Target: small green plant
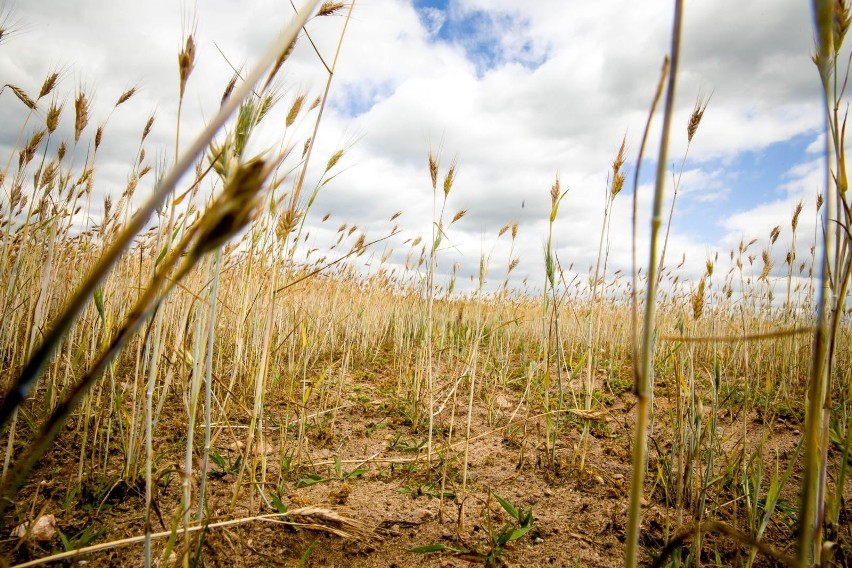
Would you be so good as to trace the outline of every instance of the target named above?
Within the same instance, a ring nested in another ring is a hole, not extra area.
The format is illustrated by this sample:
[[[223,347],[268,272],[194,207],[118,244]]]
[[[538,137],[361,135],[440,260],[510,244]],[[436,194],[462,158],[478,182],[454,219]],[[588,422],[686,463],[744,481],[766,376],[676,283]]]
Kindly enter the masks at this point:
[[[497,566],[498,561],[506,551],[508,544],[523,537],[534,528],[534,521],[532,508],[524,510],[518,510],[512,503],[496,494],[492,493],[503,509],[511,518],[498,529],[491,527],[489,522],[486,528],[488,539],[483,547],[453,547],[439,543],[426,545],[409,549],[408,552],[422,554],[440,552],[450,553],[459,558],[471,562],[480,562],[487,567]]]
[[[66,552],[83,548],[89,545],[98,538],[105,532],[105,528],[95,529],[93,525],[88,525],[81,531],[70,537],[61,530],[57,530],[59,536],[61,540],[63,547]]]
[[[339,456],[335,456],[334,467],[335,476],[325,477],[313,473],[307,474],[297,482],[297,487],[305,487],[331,481],[345,481],[359,477],[369,470],[362,468],[358,468],[348,471],[342,468],[342,462]]]

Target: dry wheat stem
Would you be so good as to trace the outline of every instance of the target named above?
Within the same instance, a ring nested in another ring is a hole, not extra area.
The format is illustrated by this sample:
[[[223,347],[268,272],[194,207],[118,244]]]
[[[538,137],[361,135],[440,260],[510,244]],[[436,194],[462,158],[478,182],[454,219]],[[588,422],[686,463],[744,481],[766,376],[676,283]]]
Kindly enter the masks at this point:
[[[375,537],[370,529],[362,522],[342,516],[330,509],[309,506],[291,510],[285,513],[277,513],[230,520],[214,523],[191,526],[186,531],[192,533],[202,530],[216,529],[242,525],[256,521],[270,521],[312,529],[326,531],[348,539],[363,540]],[[141,543],[145,541],[147,535],[140,535],[65,552],[15,565],[14,568],[25,568],[78,557],[84,555]],[[171,536],[174,531],[163,531],[149,534],[151,539],[159,539]],[[312,523],[289,522],[280,520],[291,517],[296,518],[315,519]],[[334,525],[350,528],[351,532],[341,529]],[[326,526],[323,522],[330,523]]]

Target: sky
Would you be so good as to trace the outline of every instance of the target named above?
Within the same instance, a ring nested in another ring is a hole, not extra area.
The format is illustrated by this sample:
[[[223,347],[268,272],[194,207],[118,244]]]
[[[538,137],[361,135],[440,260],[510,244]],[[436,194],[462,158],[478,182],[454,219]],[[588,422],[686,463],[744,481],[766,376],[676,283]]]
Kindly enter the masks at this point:
[[[427,162],[429,149],[440,157],[441,176],[454,161],[457,169],[447,204],[447,218],[465,208],[466,216],[448,228],[436,267],[445,277],[457,262],[460,285],[477,276],[482,254],[488,259],[488,287],[501,283],[511,258],[519,259],[510,282],[538,290],[544,278],[543,248],[547,237],[551,187],[557,175],[566,194],[553,229],[554,248],[564,270],[583,279],[597,260],[608,177],[622,138],[627,142],[626,185],[612,206],[608,272],[630,271],[633,177],[642,134],[664,56],[669,50],[673,2],[545,0],[358,0],[347,28],[325,113],[315,143],[313,180],[336,150],[346,150],[331,181],[322,187],[306,221],[311,247],[328,248],[341,224],[357,225],[370,239],[382,236],[397,222],[402,233],[380,245],[375,256],[389,253],[387,266],[402,266],[413,238],[432,233],[433,195]],[[772,250],[777,281],[787,274],[782,262],[791,241],[790,220],[796,203],[803,202],[797,239],[800,259],[813,238],[816,220],[815,200],[824,183],[821,156],[822,109],[818,75],[810,58],[814,40],[809,3],[796,0],[686,2],[678,86],[667,170],[667,216],[675,178],[680,180],[667,252],[667,265],[680,264],[683,279],[697,279],[717,252],[722,270],[741,241],[760,240],[748,251],[759,259],[773,226],[780,225],[781,235]],[[49,72],[62,72],[57,98],[72,107],[75,90],[83,87],[92,99],[92,123],[107,124],[98,157],[96,193],[119,195],[124,186],[147,118],[154,112],[157,122],[145,146],[151,161],[173,159],[177,105],[177,55],[184,34],[191,31],[197,45],[198,63],[188,82],[181,123],[181,144],[186,144],[216,110],[234,68],[248,69],[294,13],[289,2],[231,0],[118,2],[111,0],[6,2],[0,12],[15,31],[0,42],[0,81],[35,95]],[[304,37],[287,63],[280,83],[283,113],[297,94],[321,95],[328,75]],[[638,189],[640,264],[647,264],[650,202],[661,121],[655,116]],[[0,94],[0,153],[8,156],[26,111],[8,88]],[[331,62],[345,19],[343,13],[313,20],[306,27],[324,59]],[[698,96],[708,104],[697,132],[687,147],[686,126]],[[258,148],[275,145],[281,123],[258,139]],[[139,90],[131,101],[112,111],[116,98],[131,86]],[[518,223],[518,237],[510,251],[510,236],[497,233],[506,223]],[[313,123],[305,119],[300,125],[306,133]],[[375,257],[368,270],[379,268]]]

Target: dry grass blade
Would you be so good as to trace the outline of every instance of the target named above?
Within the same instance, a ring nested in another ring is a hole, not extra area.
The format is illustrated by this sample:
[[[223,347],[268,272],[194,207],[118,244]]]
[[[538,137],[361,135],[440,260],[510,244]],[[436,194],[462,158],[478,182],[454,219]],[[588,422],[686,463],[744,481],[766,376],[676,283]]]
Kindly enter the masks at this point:
[[[366,540],[378,538],[374,531],[360,521],[343,516],[333,510],[316,507],[306,507],[286,512],[242,518],[188,527],[187,532],[207,531],[242,525],[258,521],[281,522],[290,525],[296,525],[313,530],[328,532],[347,539]],[[144,542],[146,536],[142,535],[86,547],[57,554],[16,565],[19,568],[27,568],[101,552]],[[172,530],[149,534],[151,540],[167,538],[172,535]],[[292,518],[293,522],[285,520]]]

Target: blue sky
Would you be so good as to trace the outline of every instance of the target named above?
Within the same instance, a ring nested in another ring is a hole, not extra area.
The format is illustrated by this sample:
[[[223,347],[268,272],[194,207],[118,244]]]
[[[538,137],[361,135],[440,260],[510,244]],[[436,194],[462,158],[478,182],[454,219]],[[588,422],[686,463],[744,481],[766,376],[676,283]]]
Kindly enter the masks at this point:
[[[458,163],[457,179],[446,206],[449,213],[468,208],[468,214],[447,233],[452,246],[441,253],[438,269],[447,274],[458,261],[462,275],[477,273],[480,254],[491,253],[493,282],[500,282],[510,244],[496,233],[507,223],[519,223],[519,235],[512,254],[521,259],[514,280],[540,281],[551,185],[557,173],[568,192],[554,229],[559,258],[581,271],[595,261],[609,167],[626,133],[628,183],[613,207],[611,270],[629,268],[631,178],[648,108],[669,43],[671,3],[484,0],[360,0],[353,13],[314,153],[318,170],[335,150],[346,148],[341,174],[324,187],[308,217],[312,245],[321,250],[336,240],[335,229],[344,221],[377,236],[390,228],[387,219],[398,210],[402,235],[390,243],[388,266],[402,266],[409,247],[402,242],[431,232],[432,194],[425,160],[430,148],[441,155],[442,174],[454,158]],[[724,255],[742,239],[766,239],[773,225],[787,226],[795,202],[804,201],[801,233],[814,233],[814,198],[822,183],[814,149],[822,123],[817,74],[810,60],[812,37],[809,7],[798,0],[722,0],[686,5],[681,67],[669,162],[678,169],[686,148],[686,125],[697,96],[713,94],[690,148],[669,245],[669,259],[686,255],[683,278],[698,278],[709,255]],[[109,119],[105,145],[99,153],[99,197],[122,189],[146,118],[155,111],[157,123],[147,143],[149,156],[167,156],[174,143],[176,108],[176,55],[187,21],[193,22],[199,58],[188,86],[180,131],[187,138],[214,112],[234,66],[249,66],[290,16],[276,0],[260,0],[250,13],[228,0],[211,0],[196,4],[159,0],[129,5],[102,0],[83,0],[73,5],[56,0],[14,4],[21,31],[0,46],[0,78],[33,93],[51,69],[63,70],[59,91],[68,100],[80,85],[91,92],[93,123]],[[301,41],[289,62],[282,83],[282,113],[296,94],[319,95],[327,79],[309,44]],[[337,16],[313,21],[307,27],[326,61],[332,58],[344,18]],[[640,248],[647,243],[653,160],[647,160],[640,186]],[[19,125],[23,113],[8,90],[0,97],[0,121]],[[140,91],[127,106],[110,115],[113,100],[131,85]],[[645,156],[657,154],[660,119],[656,119]],[[281,134],[272,127],[257,144],[275,145]],[[7,152],[15,138],[10,129],[0,137],[0,151]],[[779,241],[790,241],[786,228]],[[319,221],[328,212],[333,221]]]

